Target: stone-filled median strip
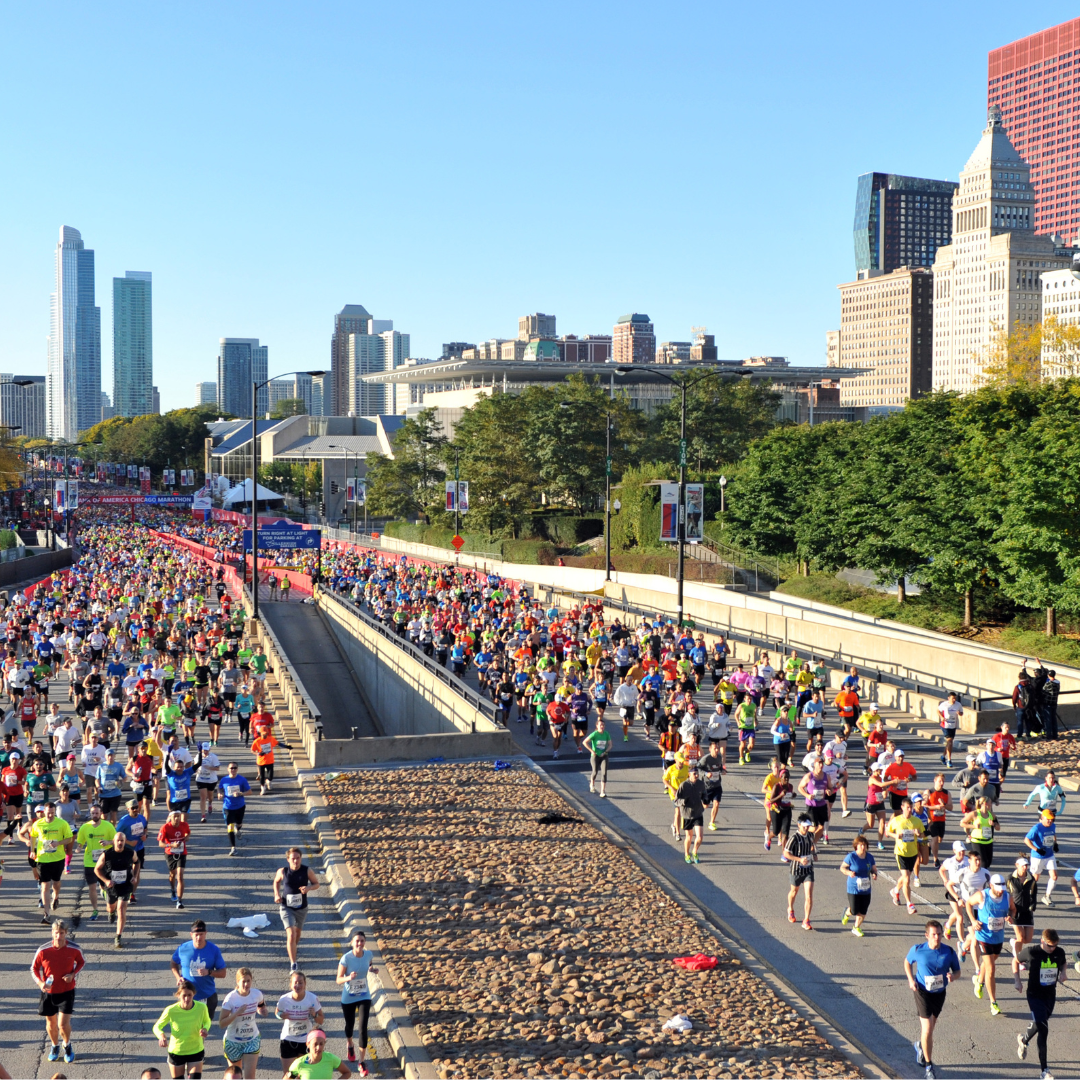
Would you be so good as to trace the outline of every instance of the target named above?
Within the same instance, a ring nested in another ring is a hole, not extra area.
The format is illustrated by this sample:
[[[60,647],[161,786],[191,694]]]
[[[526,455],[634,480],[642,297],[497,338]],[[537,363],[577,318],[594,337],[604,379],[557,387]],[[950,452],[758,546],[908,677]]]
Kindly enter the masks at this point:
[[[367,768],[338,773],[304,771],[299,777],[335,900],[347,928],[365,929],[383,975],[373,1004],[407,1077],[839,1077],[892,1075],[883,1062],[842,1032],[633,846],[527,758],[516,757],[510,769],[496,771],[492,759]],[[672,959],[699,953],[719,958],[712,972],[684,971]],[[688,1016],[694,1028],[682,1036],[661,1027],[676,1012]]]

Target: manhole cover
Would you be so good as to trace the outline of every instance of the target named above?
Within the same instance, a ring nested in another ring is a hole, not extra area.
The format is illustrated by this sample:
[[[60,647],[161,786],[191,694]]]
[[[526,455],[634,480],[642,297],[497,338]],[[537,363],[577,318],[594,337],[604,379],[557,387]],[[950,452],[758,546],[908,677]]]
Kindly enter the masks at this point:
[[[177,936],[176,930],[164,929],[149,932],[149,936],[153,938],[169,938]]]

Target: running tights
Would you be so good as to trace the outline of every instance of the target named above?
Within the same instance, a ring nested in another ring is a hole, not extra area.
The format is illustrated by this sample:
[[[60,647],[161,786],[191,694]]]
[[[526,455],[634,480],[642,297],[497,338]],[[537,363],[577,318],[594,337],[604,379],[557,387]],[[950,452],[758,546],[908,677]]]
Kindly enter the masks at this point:
[[[345,1024],[345,1034],[347,1039],[353,1038],[357,1011],[360,1011],[360,1048],[366,1047],[368,1040],[368,1023],[371,1004],[370,999],[349,1003],[342,1002],[341,1006]]]
[[[1024,1036],[1025,1043],[1029,1043],[1032,1038],[1036,1038],[1041,1070],[1047,1071],[1047,1054],[1048,1024],[1047,1020],[1039,1021],[1033,1020]]]
[[[608,758],[607,754],[600,756],[593,754],[591,756],[591,780],[594,784],[599,771],[602,784],[606,786],[608,771]]]

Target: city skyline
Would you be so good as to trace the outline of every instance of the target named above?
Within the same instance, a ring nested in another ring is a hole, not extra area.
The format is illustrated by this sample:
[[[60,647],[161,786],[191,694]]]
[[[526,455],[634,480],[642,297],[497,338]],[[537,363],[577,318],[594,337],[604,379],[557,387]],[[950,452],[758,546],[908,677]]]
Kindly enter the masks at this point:
[[[912,24],[881,33],[883,15],[851,24],[839,14],[813,15],[789,4],[770,14],[772,74],[762,89],[752,74],[765,15],[691,8],[664,19],[653,43],[659,59],[677,57],[691,38],[725,50],[724,72],[717,81],[708,62],[678,86],[663,78],[664,62],[635,86],[606,51],[608,28],[603,9],[580,14],[557,6],[537,45],[555,47],[569,19],[583,45],[606,43],[597,68],[568,94],[538,85],[515,89],[494,104],[465,77],[461,49],[497,50],[516,39],[519,13],[494,22],[472,12],[459,25],[440,17],[415,40],[416,55],[433,69],[414,89],[391,81],[381,59],[354,89],[317,61],[326,34],[344,32],[358,16],[343,6],[302,22],[278,8],[259,24],[259,44],[269,56],[293,55],[302,78],[275,79],[252,58],[220,68],[214,59],[250,31],[243,3],[206,36],[209,9],[194,7],[183,20],[159,11],[138,24],[74,13],[72,27],[102,59],[78,84],[105,117],[99,135],[68,126],[83,161],[79,185],[49,166],[38,124],[16,117],[10,142],[18,166],[6,185],[24,212],[9,226],[8,265],[0,268],[0,298],[10,306],[0,332],[8,369],[40,372],[49,266],[41,254],[61,220],[75,221],[94,241],[102,289],[128,266],[154,266],[156,375],[167,409],[188,403],[192,380],[213,380],[217,340],[224,327],[274,342],[280,370],[325,366],[326,324],[351,295],[410,327],[414,355],[437,359],[441,341],[515,337],[514,322],[524,311],[557,311],[563,332],[596,333],[626,311],[649,311],[659,340],[688,341],[692,325],[707,324],[722,356],[787,355],[796,365],[821,363],[823,333],[836,322],[835,283],[851,276],[851,191],[857,177],[872,170],[956,179],[959,147],[983,118],[989,53],[1046,28],[1044,17],[993,4],[975,29],[958,13],[934,9],[935,33],[962,41],[943,71]],[[582,174],[560,195],[538,178],[520,177],[502,193],[425,163],[380,176],[350,174],[351,150],[325,193],[302,163],[323,154],[351,108],[374,94],[374,134],[428,145],[432,164],[460,152],[461,138],[496,152],[504,144],[508,116],[534,114],[566,153],[576,145],[611,145],[628,123],[642,124],[650,156],[685,161],[698,178],[689,190],[673,172]],[[165,73],[182,92],[134,104],[146,151],[117,171],[115,146],[132,128],[114,116],[109,56],[140,56],[136,68],[152,82]],[[30,10],[4,13],[4,54],[13,77],[51,109],[75,73],[61,73],[56,87],[25,61],[47,34],[46,21]],[[274,167],[241,184],[234,167],[206,169],[205,160],[229,157],[235,132],[215,114],[219,92],[237,92],[253,112],[252,138],[282,127],[266,146]],[[358,196],[381,207],[371,242],[382,240],[377,268],[355,260],[341,238],[348,203]],[[800,197],[815,209],[765,236],[762,224],[787,197],[778,149],[762,131],[785,129],[785,154],[801,160]],[[815,253],[781,310],[764,298],[760,280],[777,249]],[[858,101],[849,87],[884,65],[935,77],[913,80],[905,96]],[[545,240],[587,258],[546,260],[520,243],[525,220],[543,221]],[[382,36],[411,43],[417,29],[392,12],[375,17]],[[840,136],[823,140],[815,113],[835,108]],[[848,58],[846,65],[817,65],[815,47],[827,43]],[[212,93],[195,76],[208,65],[227,82]],[[258,261],[239,257],[262,242],[272,218],[274,238]],[[275,125],[285,104],[304,122]],[[757,154],[754,184],[744,183],[745,161]],[[470,272],[448,270],[447,251]],[[551,63],[571,64],[556,48]],[[815,103],[796,114],[791,101]],[[219,247],[238,257],[213,258]],[[194,47],[198,64],[182,60]]]

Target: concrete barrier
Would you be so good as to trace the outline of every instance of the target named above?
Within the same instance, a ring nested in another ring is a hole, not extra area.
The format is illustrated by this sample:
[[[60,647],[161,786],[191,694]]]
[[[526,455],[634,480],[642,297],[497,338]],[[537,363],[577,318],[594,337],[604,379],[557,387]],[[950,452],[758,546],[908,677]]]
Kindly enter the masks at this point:
[[[0,589],[23,581],[27,581],[37,578],[44,578],[55,571],[72,566],[74,551],[68,547],[64,549],[33,556],[28,556],[8,562],[0,563]]]

